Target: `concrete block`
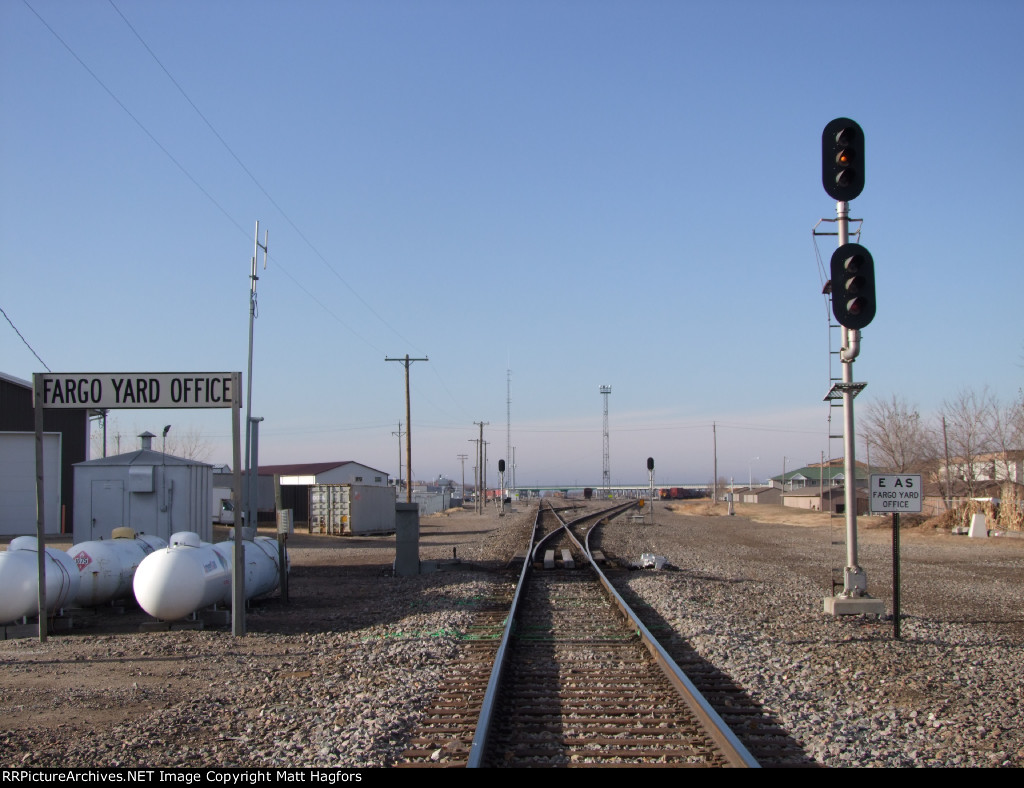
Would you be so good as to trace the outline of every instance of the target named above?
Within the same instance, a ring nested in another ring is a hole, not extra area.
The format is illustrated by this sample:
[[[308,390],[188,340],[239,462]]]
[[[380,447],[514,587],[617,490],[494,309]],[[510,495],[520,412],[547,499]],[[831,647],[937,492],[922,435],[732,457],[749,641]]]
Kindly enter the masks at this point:
[[[883,600],[870,597],[850,597],[834,596],[824,598],[824,612],[831,615],[858,615],[865,614],[882,616],[885,612],[885,604]]]
[[[419,532],[420,528],[418,503],[396,503],[396,557],[394,566],[397,576],[414,576],[420,574],[419,547]]]
[[[969,529],[968,536],[972,538],[987,538],[988,535],[985,515],[981,513],[975,513],[972,517]]]

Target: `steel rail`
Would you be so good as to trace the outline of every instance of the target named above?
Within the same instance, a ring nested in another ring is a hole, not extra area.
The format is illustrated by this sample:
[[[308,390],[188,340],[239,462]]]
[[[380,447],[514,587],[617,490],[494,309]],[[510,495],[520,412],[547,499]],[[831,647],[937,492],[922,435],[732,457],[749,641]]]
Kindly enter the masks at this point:
[[[507,653],[510,645],[520,599],[520,595],[525,585],[525,579],[531,566],[537,528],[539,524],[543,505],[539,506],[531,540],[506,621],[502,636],[482,704],[480,713],[468,757],[466,768],[481,768],[491,730],[491,724],[506,664]]]
[[[597,522],[588,530],[585,537],[584,552],[606,591],[622,613],[636,630],[643,643],[668,679],[682,696],[693,713],[707,728],[713,740],[721,749],[726,760],[731,766],[747,768],[761,768],[759,764],[750,752],[642,622],[604,574],[592,556],[589,545],[590,533],[601,523]]]
[[[486,751],[518,611],[521,593],[537,552],[547,540],[564,531],[587,559],[611,599],[636,631],[653,659],[722,752],[723,757],[730,766],[757,768],[759,764],[671,658],[610,583],[595,561],[589,548],[589,536],[595,527],[633,507],[636,503],[629,503],[596,513],[592,512],[567,522],[552,508],[548,509],[562,525],[537,541],[536,534],[542,514],[542,507],[538,509],[534,531],[505,626],[490,677],[465,768],[481,768]],[[598,519],[587,531],[582,545],[570,528],[589,519]]]

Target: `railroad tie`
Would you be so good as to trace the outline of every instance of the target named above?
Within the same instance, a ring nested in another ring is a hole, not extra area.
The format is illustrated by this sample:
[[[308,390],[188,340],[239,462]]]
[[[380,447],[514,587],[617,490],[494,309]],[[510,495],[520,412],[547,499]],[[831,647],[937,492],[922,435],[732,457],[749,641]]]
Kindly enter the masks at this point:
[[[562,560],[563,568],[568,569],[573,569],[575,565],[570,550],[566,549],[562,549]]]

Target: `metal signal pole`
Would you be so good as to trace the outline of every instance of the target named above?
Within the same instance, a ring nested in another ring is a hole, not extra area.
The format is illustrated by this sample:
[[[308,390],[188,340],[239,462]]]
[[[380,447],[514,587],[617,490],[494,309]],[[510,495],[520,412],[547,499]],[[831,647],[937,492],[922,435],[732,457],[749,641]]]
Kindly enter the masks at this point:
[[[824,599],[825,613],[837,614],[884,613],[884,603],[868,595],[866,573],[858,562],[857,523],[857,486],[854,421],[854,398],[867,384],[853,381],[853,364],[860,352],[860,329],[869,324],[875,315],[874,266],[870,253],[860,245],[849,243],[849,201],[858,197],[864,186],[865,150],[863,129],[855,122],[847,118],[837,118],[826,125],[822,133],[822,182],[827,194],[836,200],[838,246],[831,259],[828,291],[831,296],[832,312],[842,329],[842,347],[840,351],[842,370],[841,381],[833,385],[825,400],[842,399],[844,418],[844,500],[847,554],[842,594]]]

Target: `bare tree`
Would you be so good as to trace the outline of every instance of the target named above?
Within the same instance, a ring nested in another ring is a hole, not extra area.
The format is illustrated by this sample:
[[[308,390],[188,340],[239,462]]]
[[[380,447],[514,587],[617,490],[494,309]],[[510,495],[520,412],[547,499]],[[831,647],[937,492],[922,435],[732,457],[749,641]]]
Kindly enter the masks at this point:
[[[93,458],[132,452],[140,448],[139,435],[141,431],[137,426],[131,434],[123,427],[116,416],[108,416],[106,453],[103,444],[104,433],[102,421],[96,419],[91,426],[91,454]],[[199,429],[191,425],[181,429],[175,428],[170,431],[165,439],[160,439],[154,443],[154,447],[171,455],[204,463],[212,453],[212,448]]]
[[[1000,406],[986,386],[981,392],[963,388],[954,398],[944,401],[939,414],[939,423],[949,450],[948,464],[950,472],[965,483],[968,495],[974,497],[978,480],[981,456],[995,449],[998,443],[994,431]]]
[[[1017,398],[1004,407],[998,403],[994,405],[992,419],[992,437],[994,448],[1000,455],[993,459],[990,477],[996,480],[1006,480],[1010,478],[1010,465],[1018,460],[1024,449],[1024,392],[1019,392]]]
[[[866,440],[873,465],[897,473],[921,470],[933,456],[934,452],[931,435],[915,404],[910,406],[903,398],[894,395],[888,401],[874,401],[868,404],[860,421],[859,430]]]
[[[166,442],[166,453],[182,458],[199,462],[205,462],[212,452],[212,448],[202,434],[201,430],[191,425],[181,430],[173,430],[168,434]]]

